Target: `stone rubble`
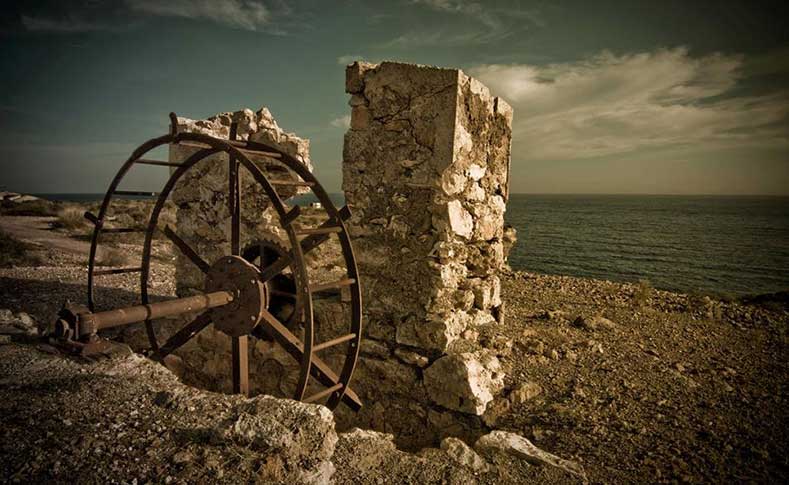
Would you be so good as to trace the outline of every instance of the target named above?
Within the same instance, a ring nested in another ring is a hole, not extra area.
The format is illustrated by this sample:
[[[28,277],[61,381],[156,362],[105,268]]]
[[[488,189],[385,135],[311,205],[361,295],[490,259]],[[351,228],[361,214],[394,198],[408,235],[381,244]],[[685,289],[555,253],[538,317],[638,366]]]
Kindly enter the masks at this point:
[[[479,472],[485,472],[489,470],[490,466],[483,458],[463,441],[457,438],[449,437],[441,441],[440,449],[444,451],[454,460],[460,464],[473,470]]]
[[[37,324],[35,320],[31,316],[24,312],[15,313],[7,309],[0,309],[0,334],[5,335],[37,336],[39,332]]]

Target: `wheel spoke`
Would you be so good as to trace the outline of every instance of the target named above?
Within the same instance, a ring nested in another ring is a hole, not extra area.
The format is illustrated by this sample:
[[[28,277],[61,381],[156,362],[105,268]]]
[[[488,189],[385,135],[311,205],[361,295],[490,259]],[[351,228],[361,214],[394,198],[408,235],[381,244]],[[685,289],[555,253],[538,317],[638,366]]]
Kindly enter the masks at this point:
[[[167,225],[162,231],[179,250],[185,256],[200,269],[203,273],[207,274],[210,268],[210,266],[184,241]]]
[[[231,254],[236,256],[240,254],[240,201],[239,178],[239,162],[232,154],[229,158],[229,188],[229,196],[228,198],[231,217]],[[229,140],[234,141],[237,136],[237,123],[232,123],[230,129]]]
[[[249,381],[248,358],[248,336],[232,337],[232,367],[233,393],[249,396]]]
[[[273,338],[289,353],[298,361],[300,362],[304,353],[303,345],[295,335],[291,332],[273,315],[264,309],[262,312],[263,323]],[[339,383],[339,378],[329,366],[317,356],[313,355],[310,374],[327,387],[332,387]],[[348,388],[343,396],[343,401],[354,410],[358,411],[362,406],[361,400],[354,391]]]
[[[260,280],[264,283],[268,282],[287,268],[293,261],[292,255],[289,253],[284,255],[265,268],[261,268]],[[300,241],[302,253],[307,254],[329,239],[331,234],[312,234]],[[344,221],[350,217],[350,212],[346,205],[339,212],[339,218]],[[332,227],[336,225],[334,217],[320,225],[317,229]]]
[[[184,344],[198,333],[204,328],[212,322],[207,312],[197,317],[197,318],[182,328],[168,339],[163,346],[161,346],[154,356],[155,360],[160,360],[165,357]]]

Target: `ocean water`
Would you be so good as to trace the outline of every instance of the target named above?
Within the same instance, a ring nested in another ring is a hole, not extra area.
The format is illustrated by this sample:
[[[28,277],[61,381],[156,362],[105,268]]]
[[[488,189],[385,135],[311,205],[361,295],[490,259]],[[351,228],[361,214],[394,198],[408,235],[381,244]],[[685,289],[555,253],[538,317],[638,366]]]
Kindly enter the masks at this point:
[[[737,295],[772,292],[789,289],[789,197],[731,196],[534,195],[513,194],[508,203],[506,220],[518,230],[518,242],[510,254],[510,263],[513,268],[540,273],[581,276],[620,281],[649,280],[655,288],[687,292],[699,291]]]
[[[736,295],[767,293],[789,289],[789,197],[729,196],[562,195],[512,194],[507,204],[506,221],[518,230],[518,242],[509,255],[512,268],[531,272],[589,277],[618,281],[636,281],[647,278],[655,288],[686,292],[697,291]],[[40,194],[54,200],[87,201],[100,200],[104,194]],[[332,194],[331,198],[339,207],[343,202],[342,194]],[[313,201],[314,197],[302,196],[295,202],[305,204]]]

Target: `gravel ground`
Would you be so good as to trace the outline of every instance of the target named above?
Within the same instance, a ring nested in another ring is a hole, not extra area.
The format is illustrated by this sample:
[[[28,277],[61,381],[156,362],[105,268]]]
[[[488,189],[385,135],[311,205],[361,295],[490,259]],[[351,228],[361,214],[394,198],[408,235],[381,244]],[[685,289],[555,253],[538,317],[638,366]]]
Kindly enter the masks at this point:
[[[511,272],[504,275],[502,295],[506,308],[506,323],[481,335],[497,348],[508,371],[505,397],[493,402],[486,418],[493,428],[519,432],[545,450],[582,463],[591,483],[688,483],[731,482],[782,483],[789,481],[787,438],[787,324],[789,317],[786,294],[754,300],[748,304],[653,290],[647,286],[559,276]],[[118,375],[101,366],[93,370],[78,362],[66,361],[26,346],[1,345],[0,350],[0,411],[2,415],[1,480],[26,482],[57,481],[106,482],[166,482],[168,477],[183,482],[246,481],[257,479],[255,462],[243,449],[202,443],[197,435],[185,439],[175,429],[207,427],[239,398],[191,390],[184,408],[155,405],[156,394],[177,384],[157,371],[141,371],[126,385],[114,386]],[[86,272],[84,255],[47,248],[46,266],[0,269],[0,308],[27,312],[40,321],[49,321],[66,299],[84,303]],[[376,462],[341,453],[336,458],[347,465],[335,475],[339,483],[465,483],[471,477],[438,460],[424,460],[395,450]],[[134,274],[102,278],[98,295],[109,307],[136,303],[140,285]],[[567,475],[510,464],[509,473],[495,475],[497,481],[515,483],[567,483]],[[162,248],[153,266],[156,295],[172,295],[175,287],[168,249]],[[72,424],[85,415],[89,426],[74,434]],[[198,412],[190,411],[191,398],[208,404]],[[88,417],[82,407],[101,402]],[[190,454],[176,458],[178,446],[186,447]]]
[[[512,405],[496,420],[495,427],[522,433],[539,446],[565,458],[573,458],[583,463],[592,483],[658,483],[667,482],[726,483],[737,482],[786,483],[789,478],[787,435],[787,321],[787,294],[779,295],[760,306],[722,302],[702,297],[646,290],[642,286],[559,276],[512,273],[504,280],[503,291],[508,316],[503,331],[514,343],[511,353],[503,359],[509,368],[508,385]],[[594,316],[605,316],[609,321],[588,318]]]

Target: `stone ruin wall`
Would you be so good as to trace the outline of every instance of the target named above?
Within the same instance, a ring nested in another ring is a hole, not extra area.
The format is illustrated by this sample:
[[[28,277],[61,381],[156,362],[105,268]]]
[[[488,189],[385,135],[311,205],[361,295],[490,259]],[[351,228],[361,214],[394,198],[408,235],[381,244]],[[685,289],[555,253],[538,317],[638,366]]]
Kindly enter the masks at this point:
[[[221,256],[230,254],[230,214],[228,202],[228,155],[223,153],[208,157],[189,170],[173,191],[172,199],[176,206],[176,233],[210,264]],[[277,148],[301,161],[312,170],[309,154],[309,141],[282,130],[266,107],[254,112],[249,109],[219,114],[204,120],[178,119],[178,131],[200,133],[223,139],[229,138],[231,123],[237,123],[237,139],[257,141]],[[168,363],[186,383],[216,391],[231,392],[231,338],[209,326],[176,352],[177,356]],[[281,397],[290,397],[296,382],[298,365],[283,349],[269,341],[249,336],[250,389],[253,394],[264,393]],[[241,210],[240,246],[242,250],[261,236],[282,244],[287,238],[265,193],[243,166],[239,171]],[[177,293],[181,297],[203,291],[204,275],[186,257],[175,251],[178,256],[176,263]],[[260,157],[252,160],[267,174],[282,179],[289,175],[276,162]],[[200,149],[181,145],[170,145],[169,161],[181,162]],[[284,200],[296,194],[296,190],[279,187],[278,192]],[[183,318],[169,324],[170,332],[184,325],[190,318]]]
[[[354,215],[349,223],[364,293],[365,336],[352,385],[366,403],[358,414],[340,405],[336,414],[339,428],[361,426],[395,434],[400,445],[411,448],[431,445],[444,436],[460,436],[471,440],[485,431],[484,413],[503,385],[504,373],[496,354],[502,350],[485,336],[504,320],[498,273],[505,263],[508,239],[503,222],[509,171],[512,110],[502,99],[492,96],[484,85],[457,70],[392,63],[376,65],[357,63],[347,68],[346,90],[351,96],[352,118],[343,149],[343,190]],[[177,233],[209,262],[228,252],[230,235],[227,195],[227,156],[221,155],[202,161],[174,191],[173,198],[177,206]],[[223,392],[230,392],[230,339],[210,326],[181,349],[173,366],[187,383]],[[254,114],[250,109],[197,121],[180,119],[178,129],[227,138],[231,122],[238,122],[238,136],[274,145],[310,165],[308,141],[281,130],[265,108]],[[299,365],[277,345],[250,337],[250,391],[290,398]],[[275,215],[258,187],[242,177],[242,249],[252,236],[281,237]],[[316,342],[347,332],[350,315],[347,303],[336,299],[315,301]],[[318,281],[337,280],[341,269],[338,245],[325,244],[308,256],[310,278]],[[186,257],[177,260],[178,294],[183,296],[202,289],[202,275]],[[335,369],[341,366],[344,349],[340,347],[324,350],[323,359]],[[169,160],[182,161],[196,150],[174,145]],[[265,171],[274,167],[261,160]]]
[[[354,215],[350,224],[364,295],[366,326],[361,358],[352,384],[368,405],[350,420],[396,434],[403,445],[411,447],[429,444],[449,434],[471,438],[485,430],[482,415],[503,385],[504,374],[496,354],[496,344],[486,340],[486,330],[504,321],[498,272],[505,264],[505,236],[503,216],[508,195],[512,110],[501,98],[493,97],[484,85],[458,70],[386,62],[379,65],[356,63],[347,67],[346,86],[352,108],[351,126],[345,137],[343,157],[343,190]]]

